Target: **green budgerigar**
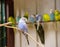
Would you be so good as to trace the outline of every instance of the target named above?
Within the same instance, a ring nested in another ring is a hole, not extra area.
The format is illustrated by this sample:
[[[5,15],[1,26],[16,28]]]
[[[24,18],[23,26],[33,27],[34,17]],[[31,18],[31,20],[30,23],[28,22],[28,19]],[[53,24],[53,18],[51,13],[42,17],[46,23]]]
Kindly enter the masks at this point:
[[[12,22],[12,24],[10,25],[15,26],[16,23],[14,18],[11,16],[8,18],[8,22]]]
[[[25,12],[24,17],[26,17],[28,20],[28,14],[29,16],[28,12]]]
[[[58,18],[60,21],[60,15],[59,13]]]
[[[50,21],[50,17],[49,14],[44,14],[43,17],[43,21]]]
[[[55,19],[57,22],[59,19],[59,11],[57,10],[54,11]]]

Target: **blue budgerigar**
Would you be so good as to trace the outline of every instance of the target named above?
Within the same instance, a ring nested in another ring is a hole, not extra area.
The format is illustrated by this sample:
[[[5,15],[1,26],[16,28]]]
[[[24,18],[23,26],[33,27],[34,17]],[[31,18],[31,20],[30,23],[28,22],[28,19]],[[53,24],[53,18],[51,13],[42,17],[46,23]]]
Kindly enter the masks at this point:
[[[21,17],[18,23],[18,28],[20,28],[23,32],[23,33],[25,36],[27,40],[28,46],[29,44],[28,35],[24,33],[27,32],[28,32],[28,28],[26,23],[27,19],[28,18],[22,17]]]
[[[36,22],[35,21],[35,16],[34,15],[30,15],[29,17],[29,21],[32,23]]]
[[[50,15],[50,20],[52,21],[56,20],[54,18],[54,14],[53,9],[50,9],[50,13],[49,17]]]
[[[40,25],[40,21],[42,21],[42,15],[37,14],[36,17],[36,23],[38,24],[35,24],[35,27],[38,34],[40,38],[42,44],[44,44],[45,43],[44,38],[44,30],[41,24]]]

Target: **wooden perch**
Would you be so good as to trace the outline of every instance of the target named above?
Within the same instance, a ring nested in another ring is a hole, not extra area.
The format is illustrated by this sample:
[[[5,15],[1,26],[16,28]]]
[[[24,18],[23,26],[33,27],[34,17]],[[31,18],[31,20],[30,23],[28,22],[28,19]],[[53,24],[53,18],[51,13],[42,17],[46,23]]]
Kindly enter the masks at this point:
[[[12,24],[12,22],[7,22],[9,23],[0,24],[0,27],[5,25]]]
[[[58,21],[41,21],[39,22],[40,24],[43,23],[54,22],[60,22]],[[6,23],[0,24],[0,27],[6,25],[12,24],[12,22],[8,22]],[[37,24],[37,23],[25,22],[28,24]],[[16,25],[18,24],[17,22]]]
[[[25,34],[26,34],[37,44],[41,47],[43,47],[45,46],[35,40],[34,37],[32,37],[29,33],[25,32]],[[10,27],[12,26],[3,25],[8,28],[12,28],[18,30],[22,32],[19,28],[15,27]]]

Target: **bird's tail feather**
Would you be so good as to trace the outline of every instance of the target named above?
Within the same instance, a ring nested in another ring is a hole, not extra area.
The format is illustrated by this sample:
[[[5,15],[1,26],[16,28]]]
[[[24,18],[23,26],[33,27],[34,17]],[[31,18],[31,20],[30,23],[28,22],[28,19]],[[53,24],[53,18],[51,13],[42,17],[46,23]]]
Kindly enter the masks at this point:
[[[28,35],[25,35],[28,45],[29,45]]]
[[[28,45],[29,45],[28,35],[23,32],[21,32],[25,35]]]

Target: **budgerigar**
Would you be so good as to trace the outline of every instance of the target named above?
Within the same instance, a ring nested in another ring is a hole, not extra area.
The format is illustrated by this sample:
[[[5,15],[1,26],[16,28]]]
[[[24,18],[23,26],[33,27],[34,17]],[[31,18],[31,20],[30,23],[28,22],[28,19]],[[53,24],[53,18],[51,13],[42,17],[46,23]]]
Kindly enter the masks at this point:
[[[60,20],[60,13],[58,16],[59,22]]]
[[[52,21],[56,20],[54,18],[54,13],[52,9],[50,9],[50,13],[49,17],[50,15],[50,20]]]
[[[40,25],[40,21],[42,21],[42,16],[38,14],[37,16],[36,14],[36,23],[38,24],[35,24],[36,30],[39,36],[42,43],[43,45],[45,41],[44,40],[44,30],[41,24]]]
[[[49,14],[44,14],[43,17],[43,21],[50,21],[50,17]]]
[[[30,15],[29,17],[29,21],[32,23],[36,22],[35,21],[35,16],[34,15]]]
[[[55,19],[57,22],[59,19],[59,11],[57,10],[54,11]]]
[[[11,26],[15,27],[16,26],[16,22],[14,17],[11,16],[8,18],[8,22],[12,22]],[[16,30],[14,29],[13,28],[14,32],[14,34]]]
[[[21,17],[18,24],[18,28],[22,30],[24,35],[25,35],[25,36],[27,40],[29,46],[29,44],[28,35],[24,33],[27,32],[28,32],[28,28],[26,23],[27,19],[25,17]]]
[[[16,24],[15,20],[11,15],[8,19],[8,22],[12,22],[11,26],[12,24],[12,26],[16,26]]]

